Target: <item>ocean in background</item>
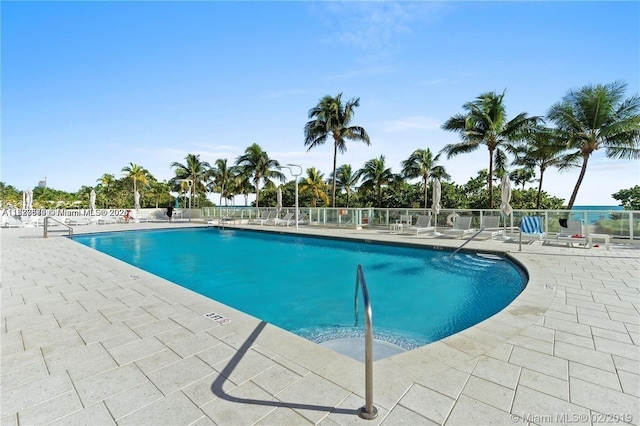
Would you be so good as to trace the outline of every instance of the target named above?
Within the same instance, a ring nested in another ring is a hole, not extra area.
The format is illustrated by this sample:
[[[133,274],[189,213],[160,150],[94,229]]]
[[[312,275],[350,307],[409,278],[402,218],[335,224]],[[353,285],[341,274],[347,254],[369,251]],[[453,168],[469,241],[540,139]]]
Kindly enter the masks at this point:
[[[600,220],[605,220],[609,219],[609,215],[607,213],[610,211],[622,211],[624,210],[623,206],[578,206],[574,205],[571,211],[581,211],[588,210],[590,211],[587,216],[587,221],[590,225]],[[582,212],[578,213],[571,214],[571,219],[582,220],[584,216]]]

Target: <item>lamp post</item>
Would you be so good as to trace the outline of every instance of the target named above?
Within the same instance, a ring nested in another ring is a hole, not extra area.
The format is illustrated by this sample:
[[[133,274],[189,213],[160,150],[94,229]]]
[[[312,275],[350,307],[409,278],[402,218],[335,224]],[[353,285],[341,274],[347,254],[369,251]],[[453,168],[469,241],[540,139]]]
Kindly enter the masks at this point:
[[[186,182],[188,183],[189,191],[189,222],[191,222],[191,206],[192,190],[193,180],[191,179],[179,179],[175,181],[178,182]]]
[[[295,164],[286,164],[288,165],[278,167],[281,169],[288,169],[291,174],[294,178],[295,182],[295,221],[296,229],[298,229],[299,214],[298,201],[298,177],[302,175],[302,166]],[[293,167],[299,168],[299,173],[295,174],[292,168]]]

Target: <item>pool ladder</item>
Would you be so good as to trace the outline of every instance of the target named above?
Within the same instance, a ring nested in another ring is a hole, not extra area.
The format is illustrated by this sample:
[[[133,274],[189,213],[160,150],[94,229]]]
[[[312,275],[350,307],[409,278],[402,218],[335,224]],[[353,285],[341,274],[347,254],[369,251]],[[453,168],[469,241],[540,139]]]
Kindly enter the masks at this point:
[[[462,244],[453,252],[451,254],[449,257],[449,259],[450,259],[467,244],[474,238],[482,232],[483,232],[485,228],[483,227],[475,233],[468,239]]]
[[[367,285],[361,265],[357,265],[356,281],[355,286],[354,308],[355,326],[358,326],[358,293],[360,288],[362,292],[364,306],[365,326],[365,405],[359,409],[359,417],[369,420],[376,419],[378,412],[377,408],[373,406],[373,342],[372,319],[372,310],[369,297]]]

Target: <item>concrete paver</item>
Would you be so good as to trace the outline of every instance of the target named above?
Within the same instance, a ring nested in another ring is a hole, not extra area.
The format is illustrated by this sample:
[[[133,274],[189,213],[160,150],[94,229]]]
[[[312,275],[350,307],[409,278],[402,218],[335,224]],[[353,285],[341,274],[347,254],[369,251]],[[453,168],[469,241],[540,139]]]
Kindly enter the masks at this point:
[[[636,425],[640,418],[640,249],[613,241],[610,251],[537,244],[525,245],[520,253],[517,244],[493,241],[471,241],[470,249],[506,252],[530,271],[530,281],[524,292],[502,312],[469,329],[434,343],[374,363],[374,402],[380,414],[373,422],[358,418],[357,411],[364,403],[363,364],[98,252],[52,233],[49,239],[41,239],[41,228],[1,229],[0,310],[1,319],[0,424],[155,424],[185,425],[240,424],[432,424],[597,423],[606,413]],[[299,233],[457,248],[461,240],[433,239],[422,236],[390,235],[388,230],[329,229],[302,226]],[[147,229],[186,225],[148,224],[78,226],[75,233],[138,228]],[[223,326],[203,316],[212,311],[233,319]],[[253,227],[268,231],[293,232],[285,228]]]

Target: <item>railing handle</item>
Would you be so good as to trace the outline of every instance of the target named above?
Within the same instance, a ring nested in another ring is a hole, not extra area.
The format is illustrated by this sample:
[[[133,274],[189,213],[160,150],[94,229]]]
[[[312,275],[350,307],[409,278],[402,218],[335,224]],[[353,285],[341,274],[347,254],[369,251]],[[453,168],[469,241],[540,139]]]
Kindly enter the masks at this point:
[[[485,228],[483,227],[475,233],[467,240],[454,251],[449,257],[450,259],[461,249],[467,244],[474,238],[482,232],[483,232]]]
[[[365,406],[361,407],[359,411],[359,416],[364,419],[371,420],[376,418],[378,413],[377,408],[373,406],[373,343],[372,320],[372,310],[365,278],[361,265],[357,266],[354,306],[355,318],[356,327],[358,323],[358,289],[361,288],[365,312]]]

